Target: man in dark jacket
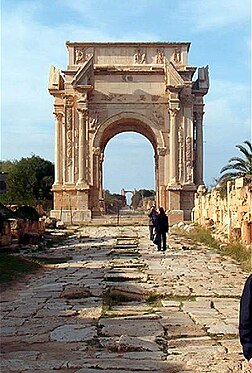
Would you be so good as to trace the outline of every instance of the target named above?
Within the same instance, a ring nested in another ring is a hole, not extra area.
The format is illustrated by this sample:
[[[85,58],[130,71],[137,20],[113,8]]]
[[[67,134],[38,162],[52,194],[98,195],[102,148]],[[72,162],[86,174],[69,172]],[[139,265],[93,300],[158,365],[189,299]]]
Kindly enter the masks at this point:
[[[158,251],[161,251],[161,247],[163,247],[162,251],[166,251],[166,234],[168,231],[168,218],[163,208],[161,206],[159,209],[159,213],[156,220],[155,225],[155,231],[157,235],[157,241]]]
[[[239,329],[240,341],[242,345],[244,357],[248,360],[250,369],[252,369],[252,275],[250,275],[246,281],[241,298],[240,303],[240,308]]]

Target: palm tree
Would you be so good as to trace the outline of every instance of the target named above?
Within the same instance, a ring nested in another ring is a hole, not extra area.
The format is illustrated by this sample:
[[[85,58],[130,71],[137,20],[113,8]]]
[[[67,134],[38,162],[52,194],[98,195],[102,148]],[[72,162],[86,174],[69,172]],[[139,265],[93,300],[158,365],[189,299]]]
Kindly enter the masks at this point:
[[[247,145],[247,149],[245,146],[241,145],[236,145],[236,147],[240,150],[244,157],[243,158],[239,157],[234,157],[230,158],[227,165],[222,168],[220,172],[222,175],[219,180],[220,184],[223,184],[230,180],[234,179],[238,177],[252,176],[252,145],[250,141],[244,141],[244,144]]]

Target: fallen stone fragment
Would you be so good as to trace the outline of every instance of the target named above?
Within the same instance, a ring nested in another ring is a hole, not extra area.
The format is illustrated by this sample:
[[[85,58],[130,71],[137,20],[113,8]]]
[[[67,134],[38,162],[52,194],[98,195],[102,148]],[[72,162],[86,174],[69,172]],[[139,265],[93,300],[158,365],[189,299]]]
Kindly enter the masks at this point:
[[[86,298],[91,296],[91,291],[85,287],[75,286],[70,285],[70,286],[65,287],[60,296],[68,299],[73,299]]]
[[[84,327],[80,325],[63,325],[53,330],[50,334],[50,338],[52,341],[65,342],[82,342],[91,340],[97,336],[96,326],[89,326]]]
[[[143,351],[158,351],[160,350],[160,346],[153,342],[144,340],[144,339],[137,337],[130,337],[126,335],[121,335],[117,343],[117,346],[118,352],[122,352]]]

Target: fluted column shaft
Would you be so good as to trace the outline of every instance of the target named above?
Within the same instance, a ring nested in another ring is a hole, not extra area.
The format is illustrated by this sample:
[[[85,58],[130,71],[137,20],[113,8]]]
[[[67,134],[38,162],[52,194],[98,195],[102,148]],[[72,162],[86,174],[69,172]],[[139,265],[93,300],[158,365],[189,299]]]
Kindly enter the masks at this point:
[[[79,173],[78,184],[82,184],[86,182],[86,160],[87,156],[86,143],[86,119],[87,109],[78,109],[79,119],[79,131],[78,152],[78,165]]]
[[[62,161],[61,157],[62,139],[62,123],[63,113],[59,112],[54,112],[55,118],[55,142],[54,151],[55,171],[55,177],[54,184],[61,184],[62,182]]]
[[[203,184],[203,128],[202,123],[203,117],[203,113],[194,113],[194,119],[196,130],[196,158],[195,173],[196,173],[195,177],[195,181],[196,185],[200,185]]]
[[[170,182],[174,185],[177,181],[177,174],[178,154],[178,148],[177,131],[176,114],[177,116],[178,109],[170,109]]]

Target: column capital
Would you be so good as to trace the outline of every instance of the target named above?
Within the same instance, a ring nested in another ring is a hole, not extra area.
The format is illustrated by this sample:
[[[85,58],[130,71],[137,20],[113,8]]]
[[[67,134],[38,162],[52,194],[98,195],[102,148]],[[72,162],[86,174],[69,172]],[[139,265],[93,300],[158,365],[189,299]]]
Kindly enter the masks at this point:
[[[67,107],[73,107],[74,103],[74,96],[69,94],[67,96],[66,94],[63,98],[65,99],[65,103]]]
[[[58,121],[61,121],[64,115],[62,112],[53,112],[53,113],[55,117]]]
[[[100,156],[101,152],[101,148],[99,147],[93,147],[93,154],[96,156]]]
[[[167,147],[157,147],[157,154],[160,156],[165,156],[167,153]]]
[[[88,110],[87,106],[86,108],[81,107],[77,107],[77,111],[80,115],[85,116],[87,114]]]
[[[180,108],[169,108],[169,112],[171,116],[172,117],[176,117],[177,113],[179,112]]]
[[[193,119],[194,123],[196,123],[200,121],[202,121],[204,113],[203,111],[199,112],[193,112]]]

